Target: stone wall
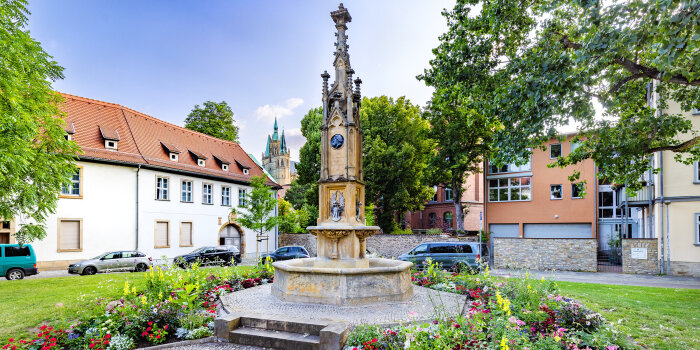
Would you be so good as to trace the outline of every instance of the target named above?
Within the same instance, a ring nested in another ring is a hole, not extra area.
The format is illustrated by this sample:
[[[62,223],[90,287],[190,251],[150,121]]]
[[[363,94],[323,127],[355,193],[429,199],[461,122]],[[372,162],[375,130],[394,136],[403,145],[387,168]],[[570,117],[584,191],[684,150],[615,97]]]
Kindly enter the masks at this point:
[[[425,235],[421,234],[403,235],[380,234],[367,238],[367,248],[371,253],[376,254],[380,257],[391,258],[395,258],[420,244],[428,242],[463,241],[476,241],[478,237],[454,237],[447,235]],[[297,245],[304,246],[312,257],[316,255],[316,240],[314,236],[310,234],[279,234],[278,243],[280,247],[288,245]]]
[[[648,238],[646,239],[640,238],[634,239],[622,239],[622,263],[623,273],[644,274],[659,274],[658,248],[658,240],[655,238]]]
[[[513,238],[493,238],[494,268],[518,268],[542,270],[588,271],[593,272],[597,271],[597,243],[595,239],[553,239],[543,238],[539,239]]]

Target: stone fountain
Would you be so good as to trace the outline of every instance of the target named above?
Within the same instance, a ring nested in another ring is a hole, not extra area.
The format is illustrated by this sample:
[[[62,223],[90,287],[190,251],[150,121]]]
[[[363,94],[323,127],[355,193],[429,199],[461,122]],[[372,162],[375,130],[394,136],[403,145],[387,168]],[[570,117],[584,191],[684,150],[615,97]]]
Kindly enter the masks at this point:
[[[328,88],[329,73],[325,72],[321,75],[323,82],[322,92],[323,112],[321,147],[321,171],[319,183],[319,212],[318,225],[306,228],[317,238],[317,257],[274,262],[275,276],[271,294],[284,301],[344,305],[361,305],[394,301],[403,301],[414,295],[409,270],[412,264],[408,262],[366,257],[366,238],[378,232],[380,227],[366,225],[364,209],[365,188],[362,167],[362,132],[359,113],[361,102],[360,79],[351,80],[355,70],[351,68],[346,35],[347,25],[352,19],[342,2],[337,10],[330,13],[336,28],[336,49],[334,54],[335,82]]]

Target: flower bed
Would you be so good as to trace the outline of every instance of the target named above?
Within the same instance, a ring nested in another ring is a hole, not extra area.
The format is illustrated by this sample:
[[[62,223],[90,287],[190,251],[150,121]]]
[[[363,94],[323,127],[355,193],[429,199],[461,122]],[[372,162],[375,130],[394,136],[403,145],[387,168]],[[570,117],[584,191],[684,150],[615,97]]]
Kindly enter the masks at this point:
[[[97,299],[84,306],[88,309],[87,316],[65,327],[42,325],[36,337],[23,339],[11,338],[0,349],[30,349],[35,350],[62,349],[123,350],[149,346],[178,340],[203,338],[213,334],[213,321],[216,315],[221,295],[272,282],[273,268],[269,265],[260,265],[252,270],[243,272],[235,267],[216,269],[201,269],[197,266],[184,270],[172,266],[165,270],[160,268],[152,269],[145,274],[146,287],[138,290],[127,282],[124,286],[122,298],[114,300]]]
[[[593,349],[616,350],[636,348],[624,334],[620,334],[598,314],[575,301],[559,294],[556,283],[548,280],[534,280],[530,278],[514,278],[502,279],[489,276],[488,269],[477,275],[453,273],[440,270],[432,263],[426,270],[413,272],[412,279],[414,284],[440,291],[465,295],[465,304],[461,310],[443,310],[440,305],[435,305],[435,317],[432,323],[402,325],[389,328],[365,325],[354,329],[347,342],[346,350],[390,349],[497,349],[501,350],[520,349]]]

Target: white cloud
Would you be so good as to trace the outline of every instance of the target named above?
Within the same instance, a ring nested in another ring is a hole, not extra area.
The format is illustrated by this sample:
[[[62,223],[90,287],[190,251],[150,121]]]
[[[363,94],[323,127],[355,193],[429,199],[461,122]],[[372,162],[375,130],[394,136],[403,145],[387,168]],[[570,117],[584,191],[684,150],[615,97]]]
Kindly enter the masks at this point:
[[[267,104],[256,109],[255,114],[258,120],[265,120],[271,123],[273,122],[275,117],[279,119],[293,114],[294,110],[295,109],[303,104],[303,99],[299,98],[288,98],[283,104],[279,105],[271,105]]]

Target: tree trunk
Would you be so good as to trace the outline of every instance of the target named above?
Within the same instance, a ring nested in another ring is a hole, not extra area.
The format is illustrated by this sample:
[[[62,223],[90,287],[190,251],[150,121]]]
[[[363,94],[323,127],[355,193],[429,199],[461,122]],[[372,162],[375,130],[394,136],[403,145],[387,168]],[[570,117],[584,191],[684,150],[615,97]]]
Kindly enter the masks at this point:
[[[463,231],[464,229],[464,218],[463,207],[461,201],[463,186],[461,182],[457,183],[452,184],[453,197],[453,201],[455,209],[455,214],[456,230]]]

